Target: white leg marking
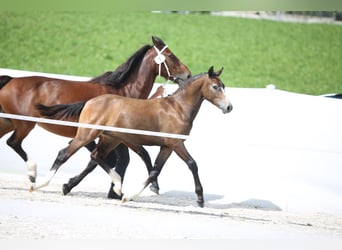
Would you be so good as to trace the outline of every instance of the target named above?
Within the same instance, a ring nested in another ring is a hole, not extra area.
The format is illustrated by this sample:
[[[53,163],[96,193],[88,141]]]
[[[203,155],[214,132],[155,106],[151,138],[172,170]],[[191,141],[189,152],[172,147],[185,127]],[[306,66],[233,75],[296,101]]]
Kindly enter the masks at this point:
[[[37,166],[35,162],[30,159],[29,158],[26,162],[27,174],[31,181],[32,182],[36,181],[35,180],[37,175]],[[33,179],[34,181],[32,181]]]
[[[37,185],[33,183],[30,188],[31,193],[32,191],[40,189],[48,185],[54,176],[56,172],[55,170],[51,170],[48,174],[44,179],[45,179],[41,184]]]
[[[140,195],[145,189],[147,186],[145,181],[144,183],[141,190],[138,192],[132,195],[127,195],[125,194],[122,198],[122,203],[128,202],[129,201],[139,196],[140,196]]]
[[[112,181],[114,184],[114,189],[113,189],[116,194],[120,196],[121,195],[121,191],[122,187],[121,178],[119,174],[113,169],[111,169],[109,173],[110,177],[111,177]]]

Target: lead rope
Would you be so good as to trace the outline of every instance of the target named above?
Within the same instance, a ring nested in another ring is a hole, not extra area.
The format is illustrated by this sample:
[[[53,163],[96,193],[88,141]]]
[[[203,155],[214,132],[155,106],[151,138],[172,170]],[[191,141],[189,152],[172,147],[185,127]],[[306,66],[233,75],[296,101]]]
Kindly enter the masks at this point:
[[[166,60],[164,55],[162,54],[168,46],[166,44],[161,51],[155,45],[154,48],[157,52],[157,56],[154,59],[154,60],[158,66],[158,76],[161,77],[161,65],[163,64],[166,70],[168,75],[168,79],[167,80],[163,85],[164,90],[163,95],[163,97],[167,96],[165,85],[169,83],[169,79],[171,75],[169,71],[169,69],[166,63]]]

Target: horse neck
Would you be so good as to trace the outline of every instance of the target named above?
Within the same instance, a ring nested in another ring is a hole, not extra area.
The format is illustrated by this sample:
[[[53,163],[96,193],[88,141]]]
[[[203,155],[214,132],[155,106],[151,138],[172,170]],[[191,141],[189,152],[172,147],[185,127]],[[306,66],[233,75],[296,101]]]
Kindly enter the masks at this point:
[[[148,51],[140,65],[129,78],[127,84],[123,88],[124,93],[128,93],[125,95],[134,98],[147,99],[153,87],[153,85],[157,76],[157,65],[149,55]]]
[[[180,91],[174,95],[174,96],[178,103],[182,106],[183,112],[183,113],[187,115],[189,120],[193,121],[197,115],[198,112],[204,99],[202,93],[202,86],[203,81],[199,80],[195,80],[197,81],[190,83],[182,89],[178,90]]]

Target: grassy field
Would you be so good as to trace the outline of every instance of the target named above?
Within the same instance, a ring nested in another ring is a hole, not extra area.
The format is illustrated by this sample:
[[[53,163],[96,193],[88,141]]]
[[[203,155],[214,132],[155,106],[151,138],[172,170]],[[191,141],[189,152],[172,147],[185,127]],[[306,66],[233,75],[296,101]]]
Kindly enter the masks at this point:
[[[301,24],[232,18],[197,14],[186,15],[174,14],[162,14],[143,12],[119,12],[107,13],[85,12],[42,12],[16,13],[0,12],[0,67],[55,73],[89,76],[94,76],[109,70],[113,70],[144,44],[151,44],[151,35],[156,35],[162,38],[182,61],[189,66],[194,74],[207,70],[210,65],[225,68],[222,79],[229,87],[263,87],[271,83],[284,90],[315,95],[342,91],[342,25],[314,24]]]

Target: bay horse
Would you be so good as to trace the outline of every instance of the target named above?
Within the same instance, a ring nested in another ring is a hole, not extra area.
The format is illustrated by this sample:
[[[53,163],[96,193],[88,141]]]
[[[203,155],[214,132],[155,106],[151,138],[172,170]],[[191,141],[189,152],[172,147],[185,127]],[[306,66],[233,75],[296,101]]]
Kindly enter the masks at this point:
[[[37,106],[42,116],[57,119],[61,116],[76,115],[81,123],[119,127],[178,134],[189,135],[193,122],[199,110],[203,100],[207,100],[222,110],[223,113],[229,113],[233,107],[225,93],[225,86],[219,78],[223,68],[216,73],[211,66],[207,73],[200,74],[189,79],[172,95],[164,98],[144,100],[135,99],[109,94],[100,96],[85,102],[81,102],[68,105],[58,105],[49,107],[42,105]],[[120,177],[104,160],[110,151],[122,143],[135,147],[142,145],[155,145],[160,146],[160,151],[155,161],[154,167],[140,192],[133,196],[124,196],[123,201],[129,200],[141,193],[152,181],[156,180],[169,156],[174,151],[187,164],[193,175],[197,197],[197,202],[200,206],[204,206],[203,189],[199,177],[197,164],[185,148],[184,139],[180,139],[106,131],[96,129],[79,127],[76,136],[68,146],[60,151],[50,170],[49,176],[39,185],[32,184],[31,191],[44,187],[49,183],[61,165],[83,146],[97,138],[100,138],[95,149],[90,156],[101,165],[111,177],[115,187],[115,191],[119,196],[121,192],[121,182]]]
[[[37,76],[23,77],[13,78],[9,76],[0,76],[0,111],[5,113],[38,117],[41,115],[36,108],[36,104],[52,105],[82,101],[86,101],[94,97],[104,94],[116,94],[141,99],[146,99],[149,95],[151,91],[155,80],[158,74],[167,79],[175,81],[177,79],[186,79],[192,75],[187,66],[183,64],[160,38],[152,36],[153,46],[149,45],[145,45],[138,50],[113,72],[107,72],[86,82],[74,81]],[[26,163],[27,169],[27,173],[31,182],[35,183],[37,174],[36,163],[30,159],[22,147],[22,142],[29,133],[35,127],[35,122],[21,120],[0,118],[0,138],[9,132],[14,131],[7,141],[7,143]],[[129,154],[126,146],[122,145],[108,156],[107,162],[113,163],[117,161],[119,175],[123,178],[129,161]],[[77,128],[65,126],[39,123],[37,124],[47,130],[58,135],[73,138],[76,134]],[[63,185],[63,193],[66,194],[75,186],[90,172],[96,167],[97,163],[91,160],[86,168],[81,174],[70,179],[68,183]],[[91,152],[95,147],[95,142],[90,142],[86,146]],[[111,187],[107,197],[116,198]],[[157,182],[153,186],[153,191],[157,192],[159,188]],[[147,151],[142,148],[140,153],[145,154],[149,158]],[[74,117],[68,121],[78,121],[78,117]]]

